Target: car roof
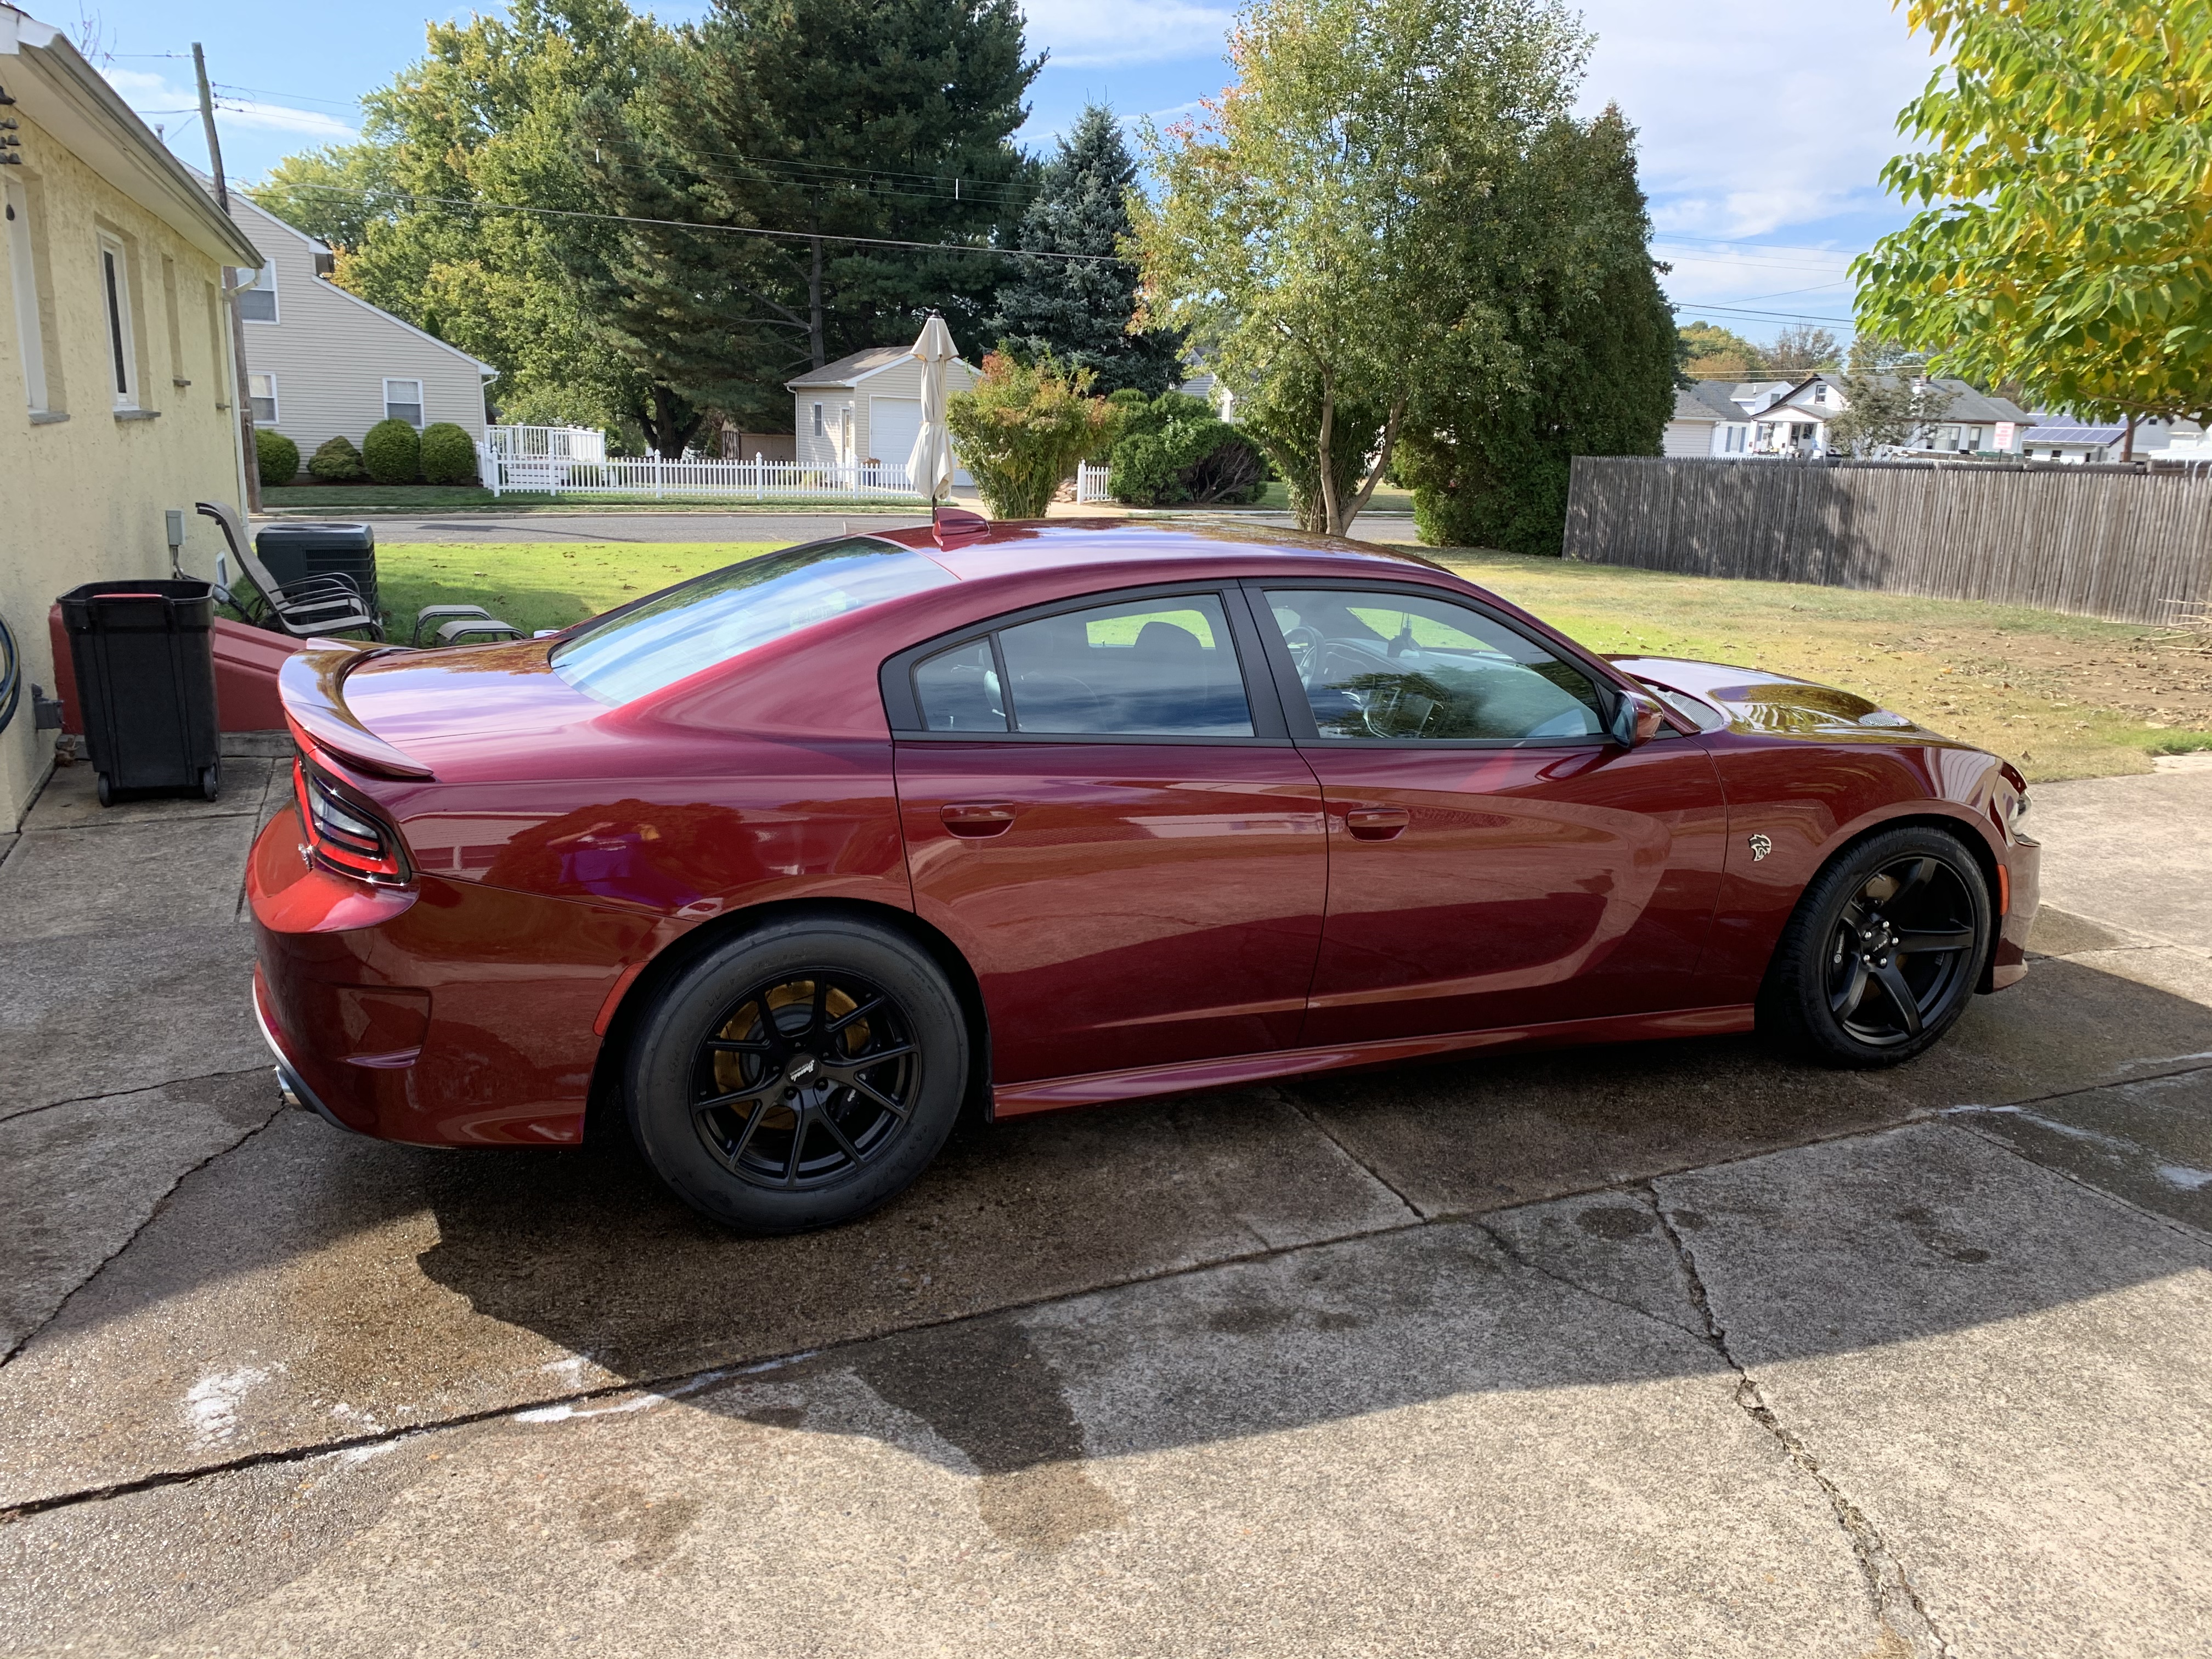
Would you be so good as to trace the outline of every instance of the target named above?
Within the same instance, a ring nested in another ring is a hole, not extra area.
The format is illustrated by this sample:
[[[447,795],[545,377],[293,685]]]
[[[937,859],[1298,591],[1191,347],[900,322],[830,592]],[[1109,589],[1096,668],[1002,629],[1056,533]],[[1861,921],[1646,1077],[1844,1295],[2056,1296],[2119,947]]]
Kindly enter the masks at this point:
[[[1191,565],[1251,562],[1277,574],[1306,565],[1341,575],[1367,569],[1380,578],[1422,572],[1449,573],[1432,561],[1405,550],[1302,532],[1280,526],[1219,521],[1164,521],[1102,518],[991,523],[983,534],[940,548],[931,526],[872,534],[921,552],[964,582],[1079,568],[1127,568],[1132,582],[1143,582],[1146,568],[1159,568],[1163,576],[1185,574]]]

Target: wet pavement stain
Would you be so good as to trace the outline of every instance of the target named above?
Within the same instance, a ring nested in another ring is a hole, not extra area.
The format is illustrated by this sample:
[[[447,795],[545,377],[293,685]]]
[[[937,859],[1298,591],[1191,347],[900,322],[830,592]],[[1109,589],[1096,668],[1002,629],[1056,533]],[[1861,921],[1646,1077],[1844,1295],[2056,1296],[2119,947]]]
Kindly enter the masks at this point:
[[[1086,1532],[1117,1526],[1123,1516],[1119,1502],[1086,1474],[1085,1437],[1056,1372],[1036,1352],[1025,1329],[1009,1320],[994,1320],[894,1338],[872,1346],[855,1370],[883,1401],[918,1418],[969,1460],[980,1478],[977,1499],[981,1518],[994,1535],[1009,1543],[1036,1549],[1060,1549]]]

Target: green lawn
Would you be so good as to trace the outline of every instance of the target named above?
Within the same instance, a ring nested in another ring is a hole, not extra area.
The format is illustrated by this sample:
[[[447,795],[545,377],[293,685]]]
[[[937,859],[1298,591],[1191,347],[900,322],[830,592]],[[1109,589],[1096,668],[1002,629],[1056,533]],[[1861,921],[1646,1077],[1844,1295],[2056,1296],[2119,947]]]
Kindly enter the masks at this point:
[[[1540,616],[1595,650],[1728,661],[1846,688],[1934,728],[2004,754],[2037,780],[2145,771],[2154,754],[2212,748],[2212,660],[2147,627],[2109,623],[2023,609],[1784,584],[1720,580],[1464,550],[1419,550]],[[381,592],[395,636],[404,639],[417,607],[435,603],[478,603],[526,631],[564,626],[675,582],[785,544],[386,544],[379,548]]]
[[[377,548],[380,599],[393,640],[407,639],[418,608],[433,604],[477,603],[527,633],[571,624],[689,577],[786,545],[781,544],[383,544]]]

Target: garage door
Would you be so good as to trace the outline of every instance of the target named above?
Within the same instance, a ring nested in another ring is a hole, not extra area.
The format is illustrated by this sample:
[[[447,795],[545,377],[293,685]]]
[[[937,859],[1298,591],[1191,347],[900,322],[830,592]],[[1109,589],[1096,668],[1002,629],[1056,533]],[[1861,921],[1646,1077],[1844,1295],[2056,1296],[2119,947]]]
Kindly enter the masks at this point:
[[[920,398],[873,397],[869,403],[869,456],[887,465],[903,465],[908,462],[919,434],[921,422]],[[969,485],[973,480],[964,470],[956,470],[955,484]]]

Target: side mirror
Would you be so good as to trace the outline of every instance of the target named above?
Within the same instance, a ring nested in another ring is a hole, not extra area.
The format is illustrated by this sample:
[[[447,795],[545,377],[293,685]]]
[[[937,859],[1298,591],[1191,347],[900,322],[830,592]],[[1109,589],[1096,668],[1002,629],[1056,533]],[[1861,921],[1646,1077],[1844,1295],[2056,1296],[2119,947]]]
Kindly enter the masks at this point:
[[[1629,691],[1621,694],[1611,734],[1623,747],[1634,748],[1650,742],[1658,735],[1666,720],[1665,710],[1656,700],[1641,692]]]

